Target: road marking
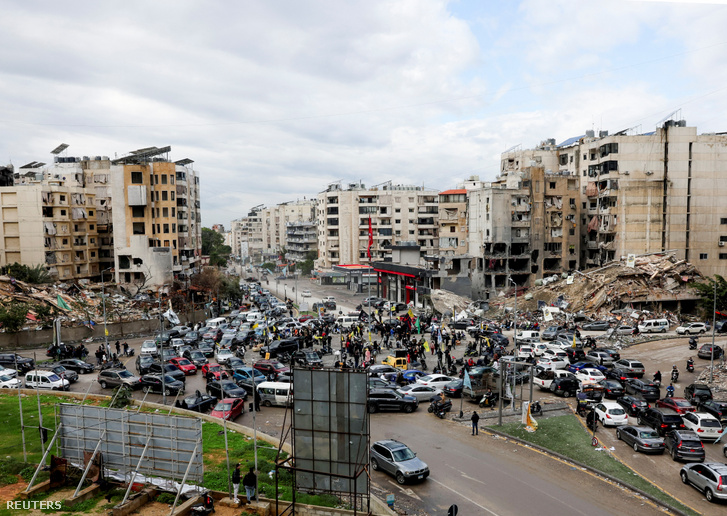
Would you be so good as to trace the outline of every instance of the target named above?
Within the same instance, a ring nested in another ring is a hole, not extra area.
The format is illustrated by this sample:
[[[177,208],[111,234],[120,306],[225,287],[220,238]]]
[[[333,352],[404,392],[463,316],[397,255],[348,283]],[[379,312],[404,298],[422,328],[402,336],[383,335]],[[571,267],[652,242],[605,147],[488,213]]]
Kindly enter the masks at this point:
[[[434,482],[460,496],[461,498],[466,500],[492,515],[493,516],[500,516],[500,515],[477,503],[470,499],[466,496],[461,493],[442,483],[438,481],[430,476],[429,480]]]
[[[408,488],[404,488],[390,480],[387,481],[405,494],[420,501],[421,503],[422,499],[419,496],[414,493],[412,489]]]

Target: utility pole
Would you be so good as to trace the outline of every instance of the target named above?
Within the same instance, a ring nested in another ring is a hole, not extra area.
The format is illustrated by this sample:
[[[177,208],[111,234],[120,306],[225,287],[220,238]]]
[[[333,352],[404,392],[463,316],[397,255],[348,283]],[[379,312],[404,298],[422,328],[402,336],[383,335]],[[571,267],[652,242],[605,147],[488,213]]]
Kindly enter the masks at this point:
[[[114,269],[111,267],[101,271],[102,293],[103,318],[104,320],[104,336],[105,346],[106,352],[108,357],[111,357],[111,350],[108,341],[107,319],[106,317],[105,294],[105,285],[103,276],[104,272]]]
[[[715,342],[716,320],[716,290],[717,282],[715,278],[713,285],[713,310],[712,333],[712,342],[710,362],[710,380],[709,378],[710,385],[713,381],[714,356]]]
[[[161,310],[161,302],[162,288],[167,285],[162,285],[158,291],[158,304],[160,328],[159,337],[159,346],[160,362],[161,370],[162,388],[163,404],[166,405],[166,382],[165,378],[166,374],[164,365],[165,365],[164,359],[163,346],[163,316]]]

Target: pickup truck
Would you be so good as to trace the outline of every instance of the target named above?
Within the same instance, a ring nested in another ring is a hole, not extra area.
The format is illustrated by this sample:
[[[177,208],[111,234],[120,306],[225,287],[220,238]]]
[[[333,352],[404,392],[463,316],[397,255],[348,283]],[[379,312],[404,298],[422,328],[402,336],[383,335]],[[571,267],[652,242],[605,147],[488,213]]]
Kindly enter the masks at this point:
[[[574,374],[570,372],[563,370],[544,370],[535,375],[533,379],[533,384],[539,386],[541,390],[549,390],[550,386],[554,379],[559,378],[568,377],[572,378],[576,378]]]
[[[35,368],[35,361],[30,358],[23,357],[14,353],[0,353],[0,365],[12,369],[17,369],[18,373],[24,374]]]

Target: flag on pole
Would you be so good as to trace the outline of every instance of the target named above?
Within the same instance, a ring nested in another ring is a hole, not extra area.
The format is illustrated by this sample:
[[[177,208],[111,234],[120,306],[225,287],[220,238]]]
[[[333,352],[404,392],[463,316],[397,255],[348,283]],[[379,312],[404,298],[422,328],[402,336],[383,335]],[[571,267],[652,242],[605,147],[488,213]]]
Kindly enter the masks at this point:
[[[573,341],[572,348],[576,348],[576,337],[575,332],[573,336]]]
[[[175,313],[170,307],[166,312],[163,313],[163,316],[169,321],[173,324],[176,325],[180,324],[180,321],[178,317]]]
[[[538,429],[538,424],[536,420],[532,417],[531,412],[531,405],[532,404],[528,403],[526,417],[526,429],[528,432],[533,433]]]
[[[465,375],[463,383],[463,387],[465,387],[471,389],[472,389],[472,386],[470,377],[467,370],[465,370]]]
[[[368,221],[368,240],[367,255],[369,260],[371,260],[371,248],[373,244],[373,234],[371,217],[369,214]]]
[[[430,348],[428,343],[429,342],[425,340],[423,344],[423,347],[426,353],[430,352]]]
[[[105,328],[105,335],[108,336],[109,336],[109,332],[107,328]]]
[[[65,302],[60,295],[57,295],[57,303],[59,307],[60,308],[66,310],[71,310],[70,306]]]
[[[421,324],[420,319],[421,318],[417,317],[415,325],[417,330],[417,334],[421,334]],[[426,346],[426,342],[425,340],[425,344]]]

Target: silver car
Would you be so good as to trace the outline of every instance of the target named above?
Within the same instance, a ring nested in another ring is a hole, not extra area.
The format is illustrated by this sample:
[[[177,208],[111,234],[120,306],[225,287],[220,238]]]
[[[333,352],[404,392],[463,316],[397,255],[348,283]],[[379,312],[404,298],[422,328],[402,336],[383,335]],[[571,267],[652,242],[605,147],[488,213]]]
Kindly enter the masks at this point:
[[[639,378],[644,377],[645,369],[644,364],[637,360],[622,358],[614,363],[613,367],[620,368],[632,373]]]
[[[708,501],[714,503],[720,500],[727,500],[727,464],[705,462],[685,465],[680,471],[680,476],[683,483],[690,484],[703,493]]]
[[[628,425],[616,429],[616,435],[617,439],[622,440],[627,444],[633,447],[634,451],[646,453],[663,453],[665,449],[664,439],[652,428],[643,426],[632,426]]]
[[[382,440],[376,442],[372,445],[370,461],[373,470],[382,470],[394,476],[399,484],[403,484],[408,480],[424,480],[429,474],[429,469],[426,463],[417,458],[415,453],[403,443],[395,440]]]

